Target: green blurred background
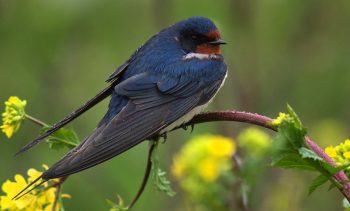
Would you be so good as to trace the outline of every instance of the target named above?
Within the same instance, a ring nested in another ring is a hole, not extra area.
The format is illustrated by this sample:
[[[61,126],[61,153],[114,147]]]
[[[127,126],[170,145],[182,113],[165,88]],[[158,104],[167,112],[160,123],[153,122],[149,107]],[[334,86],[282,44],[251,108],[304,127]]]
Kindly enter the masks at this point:
[[[274,117],[279,111],[283,111],[287,102],[291,104],[301,117],[313,138],[323,147],[341,142],[350,135],[350,97],[350,1],[342,0],[334,2],[326,0],[262,0],[258,1],[246,0],[199,1],[175,0],[32,0],[0,0],[0,102],[4,101],[12,94],[28,101],[27,112],[32,115],[52,124],[93,96],[106,85],[104,81],[114,69],[125,61],[134,50],[159,30],[177,21],[195,15],[201,15],[213,19],[220,29],[223,37],[229,44],[223,47],[223,53],[229,68],[229,75],[224,86],[209,109],[235,109],[256,112]],[[147,142],[103,164],[70,177],[64,187],[64,192],[71,194],[73,198],[65,201],[66,210],[108,210],[106,198],[115,200],[117,192],[128,203],[140,184],[145,166]],[[266,164],[268,171],[262,178],[260,188],[256,195],[255,206],[267,211],[293,210],[341,210],[341,196],[335,189],[327,193],[327,187],[322,188],[312,195],[307,197],[307,185],[316,175],[297,171],[273,169]],[[37,135],[40,128],[26,121],[20,130],[10,141],[1,133],[0,138],[0,182],[13,177],[15,173],[24,174],[29,167],[40,169],[42,162],[50,165],[61,157],[66,151],[50,151],[45,143],[16,158],[12,156],[18,149]],[[210,123],[196,126],[194,132],[180,130],[170,134],[167,142],[159,147],[163,167],[169,170],[173,156],[191,136],[207,132],[224,134],[234,137],[245,125],[238,123]],[[136,205],[134,210],[184,210],[184,197],[174,181],[178,193],[173,199],[158,192],[149,184],[144,194]],[[89,134],[106,111],[106,100],[68,126],[76,129],[81,139]]]

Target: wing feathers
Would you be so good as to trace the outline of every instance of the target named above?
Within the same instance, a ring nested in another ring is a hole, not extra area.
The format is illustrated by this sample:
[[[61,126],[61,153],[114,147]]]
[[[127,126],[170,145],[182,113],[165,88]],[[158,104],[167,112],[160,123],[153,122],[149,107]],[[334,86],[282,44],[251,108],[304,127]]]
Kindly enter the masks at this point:
[[[111,158],[127,150],[148,138],[152,137],[200,104],[203,98],[209,96],[203,96],[203,93],[215,93],[210,89],[217,89],[217,80],[205,87],[200,87],[198,82],[189,83],[185,86],[180,83],[184,82],[173,83],[175,91],[171,90],[168,85],[166,93],[161,92],[157,84],[161,79],[156,80],[156,77],[145,74],[140,74],[124,81],[115,87],[115,92],[120,95],[127,97],[129,101],[126,105],[113,119],[97,128],[92,135],[85,140],[80,146],[73,150],[43,174],[43,179],[49,179],[69,175],[98,164]],[[181,92],[191,92],[189,96],[181,96]]]

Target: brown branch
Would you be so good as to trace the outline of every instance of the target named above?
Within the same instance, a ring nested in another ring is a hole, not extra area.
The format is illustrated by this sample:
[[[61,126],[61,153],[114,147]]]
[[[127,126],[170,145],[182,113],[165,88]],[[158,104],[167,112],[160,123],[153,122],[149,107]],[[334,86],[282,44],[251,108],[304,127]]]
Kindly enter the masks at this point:
[[[191,126],[197,124],[218,121],[231,121],[247,123],[260,126],[277,132],[277,128],[271,125],[272,119],[268,117],[254,113],[238,111],[232,111],[222,111],[202,113],[195,116],[192,120],[185,124],[181,126],[175,128],[172,130],[176,130],[184,127]],[[152,163],[151,162],[151,157],[155,146],[156,145],[152,144],[149,150],[146,169],[142,183],[137,193],[128,207],[130,210],[132,207],[136,203],[143,192],[147,183],[151,170]],[[348,178],[342,170],[334,175],[334,179],[340,184],[344,184],[339,189],[347,200],[350,202],[350,183],[348,182]],[[333,166],[336,166],[335,162],[324,152],[324,150],[308,137],[305,137],[305,141],[306,145],[326,162]]]
[[[227,111],[207,112],[196,115],[191,121],[180,127],[175,128],[174,130],[178,129],[182,127],[190,126],[195,124],[211,122],[218,121],[232,121],[248,123],[264,127],[270,129],[274,131],[278,130],[273,126],[271,124],[272,119],[268,117],[254,113],[238,111],[234,111],[231,110]]]
[[[264,127],[272,130],[277,131],[276,127],[271,125],[272,119],[268,117],[254,113],[245,112],[239,111],[232,111],[223,111],[202,113],[197,115],[189,122],[184,125],[184,127],[196,124],[217,121],[232,121],[248,123]],[[348,178],[342,170],[333,176],[336,181],[343,185],[339,189],[347,200],[350,202],[350,185]],[[324,152],[324,150],[308,137],[305,137],[305,142],[307,146],[319,156],[324,159],[324,161],[335,167],[336,165],[334,161]],[[182,127],[178,127],[177,129]]]

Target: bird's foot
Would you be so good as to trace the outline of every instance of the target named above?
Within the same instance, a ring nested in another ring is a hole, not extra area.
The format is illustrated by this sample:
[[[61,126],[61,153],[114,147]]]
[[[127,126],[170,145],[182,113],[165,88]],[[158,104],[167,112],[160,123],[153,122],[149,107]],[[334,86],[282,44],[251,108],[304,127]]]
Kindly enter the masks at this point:
[[[187,131],[187,130],[190,125],[191,128],[190,133],[192,133],[194,129],[194,124],[188,125],[184,124],[180,127],[183,129]]]
[[[158,137],[163,138],[162,144],[163,142],[164,144],[167,140],[167,133],[166,132],[162,134]]]
[[[190,133],[192,133],[194,129],[194,124],[189,125],[191,126],[191,130]]]

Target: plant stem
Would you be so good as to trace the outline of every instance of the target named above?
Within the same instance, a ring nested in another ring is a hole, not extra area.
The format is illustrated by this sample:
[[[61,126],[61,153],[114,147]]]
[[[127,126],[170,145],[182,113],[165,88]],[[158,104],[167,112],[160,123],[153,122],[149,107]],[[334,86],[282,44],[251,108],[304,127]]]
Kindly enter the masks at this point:
[[[243,122],[261,126],[274,131],[278,131],[276,127],[271,125],[272,119],[268,117],[254,113],[245,112],[239,111],[219,111],[217,112],[212,112],[202,113],[197,115],[190,121],[182,126],[188,126],[201,123],[217,121],[230,121]],[[343,171],[340,171],[333,176],[336,181],[343,185],[339,189],[347,200],[350,202],[350,186],[349,179]],[[336,166],[335,162],[326,154],[324,150],[308,137],[305,137],[305,141],[306,145],[326,162],[333,166]],[[182,127],[178,127],[173,130],[181,128]]]
[[[131,202],[128,207],[128,210],[130,210],[134,205],[137,201],[143,192],[146,185],[151,172],[152,166],[152,155],[154,150],[156,146],[155,142],[154,144],[152,140],[152,142],[150,146],[148,154],[147,163],[143,179],[140,187],[138,191]]]
[[[235,111],[229,110],[227,111],[222,111],[202,113],[195,116],[192,120],[185,124],[181,126],[175,128],[172,130],[176,130],[187,126],[191,126],[197,124],[218,121],[229,121],[242,122],[260,126],[277,132],[277,128],[271,125],[272,119],[268,117],[254,113],[239,111]],[[129,209],[136,203],[143,192],[148,180],[152,165],[151,160],[152,153],[154,149],[155,144],[152,144],[149,150],[146,169],[142,183],[136,195],[128,207]],[[350,183],[348,182],[348,178],[342,170],[333,176],[336,181],[343,186],[338,188],[347,200],[350,202]],[[333,166],[336,166],[335,162],[324,152],[324,150],[308,137],[305,137],[305,141],[306,145],[326,162]],[[27,118],[43,126],[46,124],[34,118],[32,119],[26,115]]]
[[[44,127],[49,127],[49,125],[36,118],[31,116],[27,114],[25,114],[25,117],[38,125]]]
[[[333,159],[328,156],[321,147],[320,147],[313,141],[308,137],[305,137],[305,141],[308,147],[314,151],[314,152],[326,161],[326,162],[335,167],[337,166]],[[341,171],[334,175],[335,180],[343,184],[341,189],[339,189],[347,199],[350,203],[350,183],[348,182],[349,180],[344,171]]]
[[[61,200],[60,196],[61,188],[63,183],[68,177],[67,175],[66,177],[62,177],[58,179],[60,180],[47,188],[56,187],[56,189],[54,201],[52,208],[52,211],[55,211],[59,201]],[[61,208],[63,208],[62,202],[61,204]]]

